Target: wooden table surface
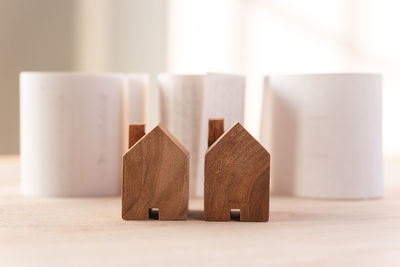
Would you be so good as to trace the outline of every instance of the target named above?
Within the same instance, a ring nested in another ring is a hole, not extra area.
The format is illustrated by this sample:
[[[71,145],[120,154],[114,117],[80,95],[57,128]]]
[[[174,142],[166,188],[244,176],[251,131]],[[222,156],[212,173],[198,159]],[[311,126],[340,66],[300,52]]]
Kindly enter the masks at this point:
[[[383,199],[364,201],[332,201],[272,196],[271,205],[270,223],[206,222],[202,220],[202,199],[190,199],[190,220],[181,222],[149,221],[125,221],[121,219],[121,201],[119,197],[107,198],[47,198],[25,197],[18,194],[19,157],[0,157],[0,266],[145,266],[149,265],[166,266],[184,265],[189,266],[264,266],[268,264],[282,266],[400,266],[400,184],[397,180],[400,169],[400,160],[393,159],[385,161],[386,194]]]

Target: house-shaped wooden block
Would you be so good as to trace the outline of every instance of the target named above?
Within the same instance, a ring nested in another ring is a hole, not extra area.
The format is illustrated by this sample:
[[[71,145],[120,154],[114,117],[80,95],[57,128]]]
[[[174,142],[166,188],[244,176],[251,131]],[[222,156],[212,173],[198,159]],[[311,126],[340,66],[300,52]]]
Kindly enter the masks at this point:
[[[204,212],[205,220],[210,221],[230,221],[231,210],[240,210],[240,221],[268,221],[269,217],[269,195],[270,173],[270,156],[267,150],[254,138],[246,130],[240,123],[236,123],[224,133],[223,119],[209,119],[209,147],[205,157]]]
[[[144,124],[138,125],[130,125],[129,134],[129,140],[130,148],[123,157],[122,207],[122,218],[126,220],[147,220],[151,214],[152,209],[158,209],[158,218],[161,220],[183,220],[187,219],[188,207],[188,186],[189,154],[169,132],[159,125],[145,135]]]

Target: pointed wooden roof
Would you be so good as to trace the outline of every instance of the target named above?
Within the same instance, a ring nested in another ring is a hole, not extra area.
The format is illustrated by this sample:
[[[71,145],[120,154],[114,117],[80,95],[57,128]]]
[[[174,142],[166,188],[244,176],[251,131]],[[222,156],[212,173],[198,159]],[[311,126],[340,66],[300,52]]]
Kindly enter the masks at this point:
[[[172,133],[171,133],[165,128],[161,125],[159,124],[137,141],[126,153],[127,154],[136,147],[144,140],[148,138],[152,138],[153,135],[158,135],[156,134],[161,133],[164,135],[173,143],[182,151],[185,155],[189,155],[189,153],[179,141],[174,137]]]
[[[239,122],[235,122],[232,126],[221,135],[212,145],[208,148],[207,153],[209,153],[217,147],[223,142],[227,141],[227,139],[243,138],[243,137],[251,139],[250,140],[250,142],[253,142],[259,146],[264,151],[269,155],[269,153],[264,147],[264,146],[255,139]]]

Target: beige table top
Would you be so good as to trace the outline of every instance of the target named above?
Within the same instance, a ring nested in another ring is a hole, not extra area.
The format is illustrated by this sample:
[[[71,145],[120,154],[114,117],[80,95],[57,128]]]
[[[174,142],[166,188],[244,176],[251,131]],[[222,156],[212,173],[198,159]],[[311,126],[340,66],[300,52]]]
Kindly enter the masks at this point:
[[[400,160],[387,160],[385,168],[386,176],[390,182],[384,198],[379,200],[361,201],[330,201],[283,197],[272,197],[270,223],[250,223],[230,222],[226,223],[206,222],[201,220],[202,199],[190,199],[190,220],[179,222],[141,221],[125,221],[120,218],[120,198],[43,198],[25,197],[18,194],[18,171],[19,163],[17,157],[0,157],[0,266],[141,266],[146,265],[169,266],[183,265],[192,266],[212,265],[219,266],[263,266],[268,265],[295,266],[400,266],[400,187],[395,182],[400,171]]]

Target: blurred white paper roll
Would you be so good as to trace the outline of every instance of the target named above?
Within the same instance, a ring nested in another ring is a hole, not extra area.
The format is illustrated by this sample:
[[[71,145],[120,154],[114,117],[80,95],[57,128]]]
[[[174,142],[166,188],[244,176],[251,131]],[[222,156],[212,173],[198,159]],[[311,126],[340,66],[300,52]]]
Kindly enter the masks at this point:
[[[150,78],[148,74],[144,73],[130,73],[125,76],[125,88],[123,96],[124,100],[124,114],[123,121],[124,119],[123,136],[123,148],[124,154],[128,149],[129,124],[138,123],[147,123],[147,99],[149,91]]]
[[[244,114],[245,80],[244,76],[224,74],[208,73],[205,75],[173,75],[163,74],[158,77],[160,96],[160,118],[161,122],[185,147],[190,153],[190,194],[199,196],[203,195],[204,185],[204,156],[207,149],[208,127],[208,118],[224,118],[225,122],[225,129],[229,128],[235,121],[243,122]]]
[[[102,196],[120,194],[120,177],[123,137],[123,96],[124,76],[116,74],[44,73],[27,72],[20,75],[21,157],[21,193],[29,195],[52,196]]]
[[[136,123],[146,123],[146,114],[147,106],[146,106],[149,87],[149,75],[144,73],[131,73],[127,75],[128,90],[127,91],[127,105],[128,109],[127,118],[129,124]]]
[[[345,73],[339,74],[292,75],[273,75],[265,79],[264,104],[262,118],[261,137],[262,141],[271,152],[271,175],[273,192],[280,194],[286,194],[307,197],[341,199],[358,199],[383,197],[382,140],[382,85],[381,76],[377,74],[367,74]]]

